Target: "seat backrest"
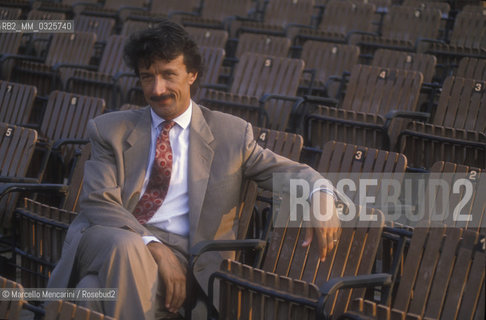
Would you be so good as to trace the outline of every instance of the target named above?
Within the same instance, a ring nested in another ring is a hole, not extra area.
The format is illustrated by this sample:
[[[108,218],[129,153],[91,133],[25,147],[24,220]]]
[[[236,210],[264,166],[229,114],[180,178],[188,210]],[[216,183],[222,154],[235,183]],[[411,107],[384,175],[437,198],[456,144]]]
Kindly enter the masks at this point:
[[[79,198],[81,193],[84,175],[84,166],[86,161],[90,158],[91,154],[91,145],[88,143],[81,148],[80,154],[76,161],[70,180],[66,196],[62,204],[62,209],[70,211],[78,211],[79,207]]]
[[[326,6],[323,16],[322,21],[319,26],[319,29],[326,32],[335,33],[346,35],[349,31],[354,31],[373,32],[373,23],[375,7],[372,3],[361,3],[349,1],[331,1]]]
[[[104,99],[59,91],[53,91],[49,96],[46,109],[41,124],[40,135],[48,141],[52,143],[61,139],[86,139],[86,133],[88,121],[93,118],[103,113],[105,107],[105,103]],[[57,151],[61,163],[69,164],[75,153],[75,147],[72,145],[68,145]]]
[[[225,52],[223,48],[209,47],[200,47],[200,51],[203,61],[205,68],[204,72],[200,80],[200,84],[215,84],[218,82],[218,78],[220,74],[220,70],[225,56]]]
[[[24,299],[16,300],[6,300],[2,299],[0,302],[0,318],[5,319],[19,319],[22,307],[25,301]],[[22,285],[16,282],[10,280],[0,275],[0,289],[23,289]]]
[[[60,91],[55,90],[50,94],[44,116],[41,124],[40,135],[52,141],[64,138],[81,139],[85,138],[86,128],[88,121],[98,115],[102,114],[105,107],[105,104],[103,99]]]
[[[123,59],[123,47],[127,38],[126,36],[112,35],[108,39],[101,58],[99,69],[98,71],[105,74],[112,75],[112,76],[119,72],[129,72],[130,70],[126,65]]]
[[[291,314],[293,319],[306,320],[311,320],[316,319],[315,311],[304,304],[293,303],[256,291],[236,285],[230,281],[221,280],[221,290],[219,308],[219,319],[288,319]],[[315,304],[319,296],[319,288],[314,284],[280,275],[249,266],[233,260],[223,260],[220,270],[233,279],[237,279],[251,282],[257,285],[266,287],[268,289],[294,297],[298,297],[301,301],[305,300],[311,304]]]
[[[429,215],[424,217],[429,219],[432,212],[437,215],[443,215],[448,214],[444,218],[443,223],[451,227],[462,228],[479,232],[486,235],[486,229],[485,200],[481,195],[485,194],[486,190],[486,177],[484,174],[484,169],[442,161],[438,161],[432,165],[431,169],[430,178],[436,181],[443,181],[447,183],[441,189],[437,188],[430,194],[425,195],[429,198],[429,201],[433,201],[432,205],[428,211]],[[467,192],[463,193],[456,192],[454,185],[465,185],[464,180],[470,182]],[[466,217],[471,219],[462,219],[462,217]],[[455,218],[454,214],[459,214]]]
[[[0,19],[3,20],[15,20],[19,18],[21,14],[22,10],[19,8],[4,7],[0,7]]]
[[[21,178],[26,177],[31,160],[34,152],[37,139],[37,132],[34,130],[16,126],[5,123],[0,123],[0,176],[6,177]],[[11,214],[17,202],[17,194],[0,198],[0,224],[1,228],[9,228]]]
[[[0,123],[0,176],[21,177],[25,177],[31,159],[33,154],[38,135],[36,131],[34,130],[5,123]]]
[[[16,247],[21,250],[20,255],[23,268],[20,274],[21,278],[21,283],[26,287],[32,288],[36,287],[43,288],[47,287],[47,282],[54,267],[61,256],[63,245],[69,225],[76,217],[78,213],[53,207],[25,198],[23,206],[18,207],[15,212],[19,226],[17,238],[20,240],[16,243]]]
[[[333,185],[337,186],[338,182],[344,179],[348,179],[355,184],[355,191],[347,190],[346,195],[355,203],[359,203],[360,199],[359,188],[360,179],[375,179],[377,182],[376,186],[368,186],[366,194],[375,197],[375,207],[380,207],[382,202],[387,200],[387,194],[381,193],[381,182],[385,179],[392,179],[397,181],[401,184],[403,180],[407,166],[407,160],[404,154],[362,146],[334,141],[329,141],[324,146],[317,170],[326,173],[326,178],[332,181]]]
[[[374,54],[371,65],[389,68],[394,68],[419,71],[424,75],[424,82],[429,83],[431,82],[434,75],[437,58],[433,55],[429,54],[415,53],[393,50],[383,49],[378,49]]]
[[[183,1],[177,0],[151,0],[150,3],[150,11],[153,13],[160,13],[169,14],[174,11],[183,12],[194,12],[199,9],[201,0],[187,0]]]
[[[402,4],[402,6],[404,6],[422,9],[430,8],[431,9],[439,9],[443,18],[447,18],[449,14],[450,9],[450,4],[446,2],[442,1],[434,1],[414,0],[404,0]]]
[[[190,35],[197,44],[201,47],[210,47],[225,48],[228,37],[228,32],[224,30],[210,29],[201,28],[193,27],[185,27],[185,29]]]
[[[238,59],[245,52],[250,52],[268,55],[278,56],[287,58],[291,43],[290,38],[284,37],[273,36],[262,34],[245,33],[240,35],[235,55]]]
[[[0,105],[2,106],[0,110],[0,122],[2,122],[19,125],[28,123],[35,97],[36,97],[37,91],[36,87],[23,84],[4,81],[0,81]]]
[[[459,12],[455,20],[450,40],[450,44],[458,47],[471,48],[477,49],[486,47],[486,15],[484,15],[480,12],[470,13],[472,12]]]
[[[422,226],[414,229],[403,267],[403,272],[392,305],[395,310],[413,314],[417,316],[432,319],[473,319],[478,303],[484,307],[484,302],[479,302],[482,285],[484,288],[485,266],[486,262],[484,248],[479,244],[480,238],[477,232],[451,227],[438,226],[428,227]]]
[[[432,120],[433,124],[447,127],[485,132],[486,128],[486,81],[449,76],[444,82],[435,114]]]
[[[75,32],[92,32],[96,34],[97,41],[101,42],[105,42],[108,38],[113,32],[115,24],[115,19],[107,17],[101,17],[82,15],[77,15],[74,20]]]
[[[53,301],[47,304],[46,309],[45,320],[73,320],[77,319],[94,320],[114,320],[114,318],[105,315],[101,313],[95,311],[86,307],[80,306],[68,301],[64,300],[56,300],[58,301]]]
[[[130,7],[143,8],[145,3],[148,2],[145,0],[105,0],[104,3],[104,8],[106,9],[115,10],[119,10],[123,8],[121,7]]]
[[[301,152],[303,145],[303,140],[302,136],[294,133],[290,133],[281,131],[273,130],[257,127],[253,127],[253,131],[255,139],[262,147],[267,148],[280,155],[295,161],[299,161]]]
[[[361,274],[370,274],[372,269],[379,244],[384,223],[384,217],[380,210],[369,208],[365,210],[357,205],[353,217],[348,216],[348,221],[341,221],[342,232],[336,246],[326,257],[325,262],[320,262],[317,241],[313,241],[309,247],[302,247],[305,235],[305,229],[301,228],[302,216],[297,213],[297,220],[289,217],[288,199],[284,199],[278,212],[276,221],[267,246],[262,270],[291,278],[313,283],[319,286],[330,279],[345,276],[355,276]],[[341,290],[335,295],[329,298],[326,309],[330,314],[334,313],[339,314],[345,311],[348,299],[352,299],[363,296],[364,290],[354,289],[356,290]],[[365,214],[373,216],[375,221],[361,221],[360,217]]]
[[[59,33],[53,34],[49,47],[45,62],[46,65],[53,66],[58,63],[66,63],[88,65],[92,54],[94,45],[96,41],[96,37],[95,33],[77,32],[75,33]]]
[[[47,11],[33,9],[32,8],[27,15],[27,19],[30,20],[65,20],[66,18],[66,14],[61,12]]]
[[[312,16],[314,12],[314,6],[310,1],[294,0],[292,1],[270,1],[265,11],[264,20],[265,24],[284,27],[288,24],[293,24],[310,25]]]
[[[237,63],[230,92],[242,95],[247,95],[259,97],[266,93],[289,95],[295,95],[297,91],[299,80],[304,68],[304,62],[299,59],[286,58],[262,55],[253,53],[244,53],[238,63]]]
[[[361,65],[355,65],[352,70],[343,103],[342,108],[356,111],[384,115],[391,110],[399,110],[414,111],[416,108],[421,86],[423,81],[423,76],[420,72],[408,70],[386,68]]]
[[[157,22],[142,21],[130,20],[126,20],[123,24],[122,29],[120,33],[121,36],[129,36],[133,33],[149,28],[152,28],[157,26]]]
[[[208,19],[214,19],[220,21],[232,16],[236,16],[247,17],[249,12],[253,7],[253,0],[204,0],[203,5],[201,11],[201,17]]]
[[[460,60],[458,69],[456,72],[456,76],[461,77],[486,81],[486,59],[473,58],[469,57],[465,57]]]
[[[383,38],[415,42],[419,38],[438,39],[441,17],[441,12],[437,9],[419,9],[411,7],[399,6],[392,6],[386,15],[383,22],[382,33]]]
[[[319,41],[306,41],[303,46],[301,57],[305,62],[306,69],[312,69],[316,70],[316,77],[318,80],[325,81],[331,76],[342,76],[344,71],[350,72],[353,66],[358,63],[359,53],[359,47],[354,45],[328,43]]]
[[[0,43],[2,43],[1,49],[0,50],[0,54],[17,54],[21,43],[22,33],[0,33]]]

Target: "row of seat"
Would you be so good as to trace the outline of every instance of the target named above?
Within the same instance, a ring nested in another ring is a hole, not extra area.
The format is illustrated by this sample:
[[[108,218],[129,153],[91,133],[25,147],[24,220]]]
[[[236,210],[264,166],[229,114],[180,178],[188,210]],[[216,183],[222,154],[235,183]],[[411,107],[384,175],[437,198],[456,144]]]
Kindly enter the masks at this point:
[[[258,300],[244,298],[257,294],[262,290],[265,295],[273,295],[273,290],[282,291],[276,295],[279,305],[286,306],[281,301],[303,293],[285,285],[285,281],[290,281],[298,287],[310,282],[322,285],[335,277],[371,274],[380,243],[387,241],[381,235],[386,218],[378,210],[368,209],[369,216],[374,214],[379,218],[367,226],[352,221],[345,225],[338,247],[323,264],[313,263],[315,246],[305,250],[297,244],[304,235],[290,225],[286,228],[285,215],[279,214],[280,221],[262,238],[268,241],[266,253],[259,258],[254,266],[261,266],[265,273],[231,262],[225,267],[231,276],[217,275],[226,281],[222,288],[228,290],[221,303],[223,318],[234,318],[236,310],[258,310]],[[18,241],[14,252],[21,256],[22,265],[21,280],[26,287],[43,287],[53,266],[60,255],[61,245],[70,221],[75,217],[76,213],[51,207],[26,199],[24,205],[16,211]],[[326,146],[318,168],[321,172],[340,172],[340,176],[328,175],[332,179],[355,179],[367,177],[403,179],[407,159],[401,154],[330,141]],[[473,246],[477,256],[485,255],[478,244],[482,238],[476,232],[484,233],[484,201],[480,196],[485,186],[481,169],[461,166],[442,162],[433,167],[439,172],[456,172],[456,179],[466,178],[477,181],[472,200],[463,210],[473,214],[473,220],[468,224],[464,224],[467,246]],[[255,128],[257,142],[278,152],[295,158],[302,145],[302,138],[297,139],[296,135]],[[456,235],[456,242],[447,246],[460,245],[461,229],[450,221],[449,226],[456,229],[433,229],[414,232],[406,260],[408,266],[421,255],[416,252],[415,241],[422,241],[419,246],[423,247],[424,236],[431,233],[430,242],[433,250],[445,231]],[[328,298],[325,311],[337,315],[345,311],[351,298],[364,297],[364,291],[355,290],[351,293],[342,291]],[[241,221],[239,235],[244,238],[250,225],[256,193],[254,188],[247,188],[247,196],[241,210]],[[466,279],[482,275],[472,270],[470,274],[458,274],[456,281],[465,281],[476,288],[463,291],[477,302],[482,282]],[[395,262],[387,265],[383,251],[379,256],[383,268],[394,277],[400,276]],[[391,276],[374,276],[364,282],[368,286],[380,284]],[[393,248],[392,254],[405,260],[403,242],[400,248]],[[418,270],[418,264],[405,268],[407,272],[402,277]],[[274,302],[265,302],[268,314],[272,316]],[[422,268],[429,268],[434,261],[424,261],[420,271],[429,276]],[[192,253],[200,253],[210,244],[200,244]],[[314,306],[320,312],[316,295],[310,297]],[[251,293],[244,293],[242,286],[249,283]],[[479,313],[484,312],[484,305],[475,304]],[[78,182],[73,182],[68,189],[79,188]],[[444,252],[455,253],[453,249],[446,246]],[[481,260],[473,260],[476,267],[481,265]],[[461,304],[454,302],[452,305],[462,310]],[[408,287],[408,281],[401,283],[399,287]],[[77,166],[79,171],[84,167],[81,161]],[[456,197],[450,197],[450,201],[461,201]],[[408,311],[406,306],[398,309],[402,312]],[[474,314],[476,308],[465,309]],[[397,303],[403,304],[403,300],[396,298]],[[83,154],[89,154],[89,149],[84,149]],[[301,280],[291,280],[281,277],[288,277]],[[382,301],[392,298],[389,294]],[[231,283],[236,283],[237,287],[233,288]],[[458,299],[454,296],[447,299]],[[376,189],[376,197],[380,196]],[[332,287],[334,291],[340,287]],[[77,177],[83,178],[78,172]],[[360,198],[356,195],[355,202]]]
[[[302,60],[276,57],[245,53],[236,66],[231,84],[225,91],[204,87],[195,100],[213,108],[239,115],[255,125],[281,130],[300,130],[306,138],[306,147],[321,148],[326,141],[334,139],[394,150],[400,132],[404,130],[403,124],[393,119],[407,117],[446,128],[430,127],[422,130],[418,123],[413,130],[460,140],[467,147],[480,148],[484,138],[484,81],[450,76],[444,84],[436,108],[428,108],[426,113],[412,113],[421,110],[419,105],[420,93],[423,88],[423,76],[421,72],[354,64],[344,98],[342,102],[297,95],[304,64]],[[106,73],[81,70],[69,70],[61,73],[67,80],[68,86],[72,91],[94,96],[101,96],[110,101],[120,88],[108,77],[116,77],[110,70],[112,63],[103,63]],[[25,123],[30,114],[33,88],[23,96],[17,89],[10,92],[16,86],[5,83],[2,90],[2,98],[9,107],[4,109],[2,121],[16,124]],[[202,48],[202,52],[212,67],[201,82],[214,83],[218,75],[217,70],[223,59],[221,49]],[[462,156],[450,156],[452,160],[482,167],[484,163],[481,154],[475,155],[469,160],[468,151]],[[414,166],[428,168],[434,162],[449,156],[446,150],[434,159],[413,161]],[[113,50],[103,56],[103,61],[109,61],[115,49],[121,45],[123,38],[114,38]],[[140,89],[130,90],[138,94],[139,104],[144,104]],[[463,61],[486,65],[483,60],[467,59]],[[408,55],[398,55],[398,63],[401,57],[405,65]],[[329,102],[338,107],[329,107]],[[433,139],[433,143],[441,142]],[[127,89],[133,86],[125,85]],[[219,85],[217,89],[225,88]]]

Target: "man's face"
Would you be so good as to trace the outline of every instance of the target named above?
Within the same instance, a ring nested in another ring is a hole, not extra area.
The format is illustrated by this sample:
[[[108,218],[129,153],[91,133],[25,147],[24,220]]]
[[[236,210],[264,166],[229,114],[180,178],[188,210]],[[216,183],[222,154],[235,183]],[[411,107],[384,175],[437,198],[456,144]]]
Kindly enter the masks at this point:
[[[183,60],[183,55],[181,55],[171,61],[155,60],[147,69],[142,62],[139,65],[139,72],[141,85],[146,100],[151,106],[155,113],[166,120],[171,120],[179,116],[188,108],[190,100],[190,87],[196,79],[197,73],[188,72]]]

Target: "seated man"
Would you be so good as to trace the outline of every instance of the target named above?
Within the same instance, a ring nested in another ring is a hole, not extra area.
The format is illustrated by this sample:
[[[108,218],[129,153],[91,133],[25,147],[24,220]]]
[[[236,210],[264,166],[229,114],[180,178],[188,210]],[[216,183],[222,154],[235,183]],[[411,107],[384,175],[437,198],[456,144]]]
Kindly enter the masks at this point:
[[[272,190],[272,173],[283,172],[294,172],[311,183],[323,178],[317,172],[305,165],[288,160],[260,147],[253,138],[251,125],[243,120],[228,114],[212,111],[191,101],[191,92],[202,72],[202,61],[196,44],[180,26],[165,20],[158,27],[142,31],[131,36],[124,49],[124,55],[128,64],[139,76],[145,98],[150,106],[134,111],[114,112],[97,117],[88,124],[88,132],[92,147],[92,157],[86,164],[83,191],[80,201],[80,214],[70,226],[63,249],[63,254],[49,281],[49,287],[95,287],[118,288],[118,301],[105,301],[91,306],[108,315],[121,319],[151,319],[177,316],[186,298],[186,270],[189,247],[203,240],[236,239],[237,211],[242,183],[246,179],[255,180],[261,187]],[[234,256],[232,252],[212,252],[201,257],[195,267],[194,275],[201,288],[207,289],[210,274],[217,270],[222,259]],[[339,227],[335,220],[332,228],[328,221],[307,230],[306,246],[316,237],[323,257],[332,249]],[[322,208],[335,211],[332,186],[318,191]]]

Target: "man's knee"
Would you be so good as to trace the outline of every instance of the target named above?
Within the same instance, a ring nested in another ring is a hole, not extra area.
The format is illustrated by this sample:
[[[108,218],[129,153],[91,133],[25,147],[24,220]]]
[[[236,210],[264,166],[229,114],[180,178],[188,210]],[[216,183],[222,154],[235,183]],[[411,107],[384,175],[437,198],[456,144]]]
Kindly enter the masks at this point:
[[[88,266],[86,271],[91,271],[100,267],[100,264],[117,257],[131,259],[151,259],[150,253],[146,247],[141,236],[131,231],[122,229],[100,226],[92,226],[86,230],[81,240],[78,250],[78,261]]]

